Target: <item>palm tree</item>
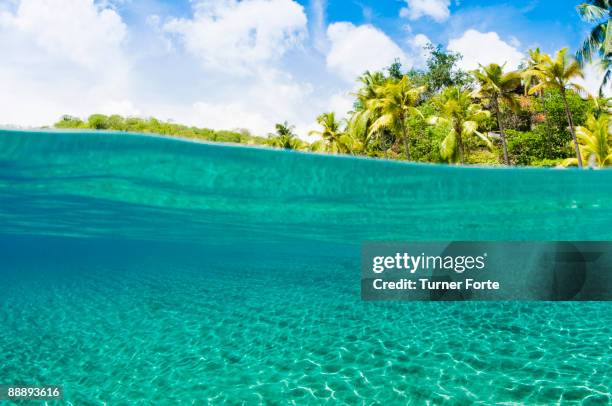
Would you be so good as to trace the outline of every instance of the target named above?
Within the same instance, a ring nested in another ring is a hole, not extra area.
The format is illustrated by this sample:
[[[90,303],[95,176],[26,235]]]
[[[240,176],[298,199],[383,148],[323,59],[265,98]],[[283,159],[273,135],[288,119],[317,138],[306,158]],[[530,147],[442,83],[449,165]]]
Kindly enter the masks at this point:
[[[544,63],[547,59],[551,59],[549,55],[541,52],[540,48],[528,50],[529,57],[526,63],[526,65],[522,73],[524,84],[524,89],[526,97],[529,94],[529,90],[539,84],[541,80],[538,76],[533,73],[533,70],[538,68],[540,64]],[[542,106],[542,111],[544,115],[544,119],[548,133],[552,134],[548,117],[548,110],[546,104],[545,90],[542,87],[538,92]],[[549,145],[548,138],[546,139],[546,140]]]
[[[575,148],[575,151],[579,167],[583,166],[572,115],[567,100],[567,91],[572,90],[582,94],[586,91],[580,86],[572,82],[573,79],[579,77],[584,79],[584,75],[577,61],[573,60],[567,56],[567,48],[562,48],[556,55],[554,59],[548,57],[544,58],[543,62],[530,71],[540,78],[541,82],[530,89],[529,93],[533,94],[545,89],[558,89],[561,93]]]
[[[530,88],[531,88],[539,83],[539,79],[537,75],[533,74],[532,70],[544,62],[545,58],[549,56],[541,52],[540,48],[527,50],[529,57],[526,61],[526,66],[522,73],[525,86],[525,95],[527,95]],[[539,95],[543,97],[544,92],[540,90]]]
[[[592,62],[595,53],[602,61],[602,67],[605,73],[604,77],[600,90],[600,94],[603,94],[603,89],[612,75],[611,69],[612,47],[612,24],[609,19],[612,15],[612,0],[590,0],[582,4],[577,7],[578,12],[584,21],[595,24],[590,33],[576,54],[576,58],[582,68],[588,62]]]
[[[296,150],[302,149],[306,145],[294,134],[294,126],[290,125],[286,122],[275,125],[276,133],[269,135],[269,143],[270,145],[278,148]]]
[[[347,134],[353,139],[360,143],[363,148],[367,147],[369,143],[368,134],[368,130],[372,124],[377,118],[373,111],[366,108],[367,104],[373,99],[377,98],[377,89],[385,84],[387,80],[383,73],[366,71],[358,80],[362,85],[358,92],[354,94],[356,101],[354,105],[354,109],[347,123]]]
[[[577,135],[580,151],[584,161],[596,163],[600,168],[608,165],[612,165],[612,136],[610,132],[609,121],[609,114],[601,114],[597,119],[593,115],[589,116],[586,122],[586,126],[581,126],[577,127]],[[569,158],[562,163],[566,166],[578,164],[577,158]]]
[[[317,122],[322,126],[322,131],[310,131],[309,135],[316,135],[321,137],[325,143],[328,151],[335,154],[338,153],[347,153],[352,154],[357,149],[359,149],[358,142],[349,136],[346,132],[341,129],[341,123],[336,120],[335,113],[331,112],[322,114],[317,118]]]
[[[490,149],[492,144],[488,137],[478,131],[480,124],[490,116],[490,113],[482,108],[482,106],[473,102],[470,91],[461,89],[455,86],[447,88],[440,94],[433,99],[433,103],[439,112],[439,116],[433,116],[428,119],[428,124],[444,124],[450,129],[441,144],[441,151],[442,157],[452,162],[456,161],[457,157],[461,163],[465,163],[465,156],[463,140],[467,137],[476,136],[485,142]]]
[[[382,72],[374,72],[366,71],[363,75],[358,78],[358,80],[362,85],[360,89],[356,94],[357,98],[357,103],[364,107],[368,100],[375,98],[377,94],[376,90],[387,82],[387,79]]]
[[[504,73],[504,67],[493,63],[486,66],[480,65],[480,69],[472,72],[480,87],[474,94],[475,96],[488,101],[496,116],[501,138],[505,164],[510,165],[506,138],[501,113],[502,105],[506,105],[512,109],[516,109],[518,105],[517,96],[515,92],[520,85],[521,81],[521,77],[520,73],[515,71]]]
[[[391,132],[402,139],[404,143],[405,155],[407,160],[411,160],[409,145],[410,144],[409,133],[407,126],[407,120],[412,117],[424,117],[416,107],[426,89],[424,86],[415,86],[410,80],[408,76],[403,76],[402,79],[396,82],[387,82],[375,89],[376,97],[368,101],[366,107],[369,110],[377,117],[372,123],[369,129],[368,137],[387,131]]]

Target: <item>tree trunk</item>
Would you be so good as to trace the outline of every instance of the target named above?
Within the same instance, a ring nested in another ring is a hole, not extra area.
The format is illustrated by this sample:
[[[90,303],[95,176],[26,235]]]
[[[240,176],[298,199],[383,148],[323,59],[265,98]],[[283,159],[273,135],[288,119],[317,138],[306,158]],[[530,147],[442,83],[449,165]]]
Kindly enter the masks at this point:
[[[409,145],[408,132],[405,126],[404,120],[401,116],[400,121],[404,143],[405,150],[406,160],[410,161],[411,159]]]
[[[509,166],[510,165],[506,140],[503,124],[501,117],[501,114],[498,100],[496,97],[494,104],[495,109],[497,117],[498,125],[500,130],[500,134],[501,138],[504,157],[504,163]]]
[[[464,147],[462,139],[462,134],[461,127],[457,125],[455,129],[457,144],[459,151],[460,160],[461,164],[465,164],[464,153]]]
[[[550,155],[546,158],[550,158],[549,159],[553,157],[552,145],[551,144],[550,137],[552,133],[548,116],[547,108],[546,103],[546,99],[544,91],[540,91],[540,95],[546,126],[548,132],[546,138],[546,142],[549,154]]]
[[[582,157],[581,156],[574,125],[572,116],[567,100],[566,96],[566,92],[564,88],[561,88],[561,92],[564,103],[565,109],[573,140],[579,168],[583,167]]]

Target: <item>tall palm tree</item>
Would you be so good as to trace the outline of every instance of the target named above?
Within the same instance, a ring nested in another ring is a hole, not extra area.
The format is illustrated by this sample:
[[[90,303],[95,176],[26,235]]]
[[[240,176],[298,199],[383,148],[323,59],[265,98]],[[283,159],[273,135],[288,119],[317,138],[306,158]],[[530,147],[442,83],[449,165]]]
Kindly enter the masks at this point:
[[[371,100],[377,98],[377,89],[385,84],[387,80],[383,73],[366,71],[358,80],[361,84],[360,89],[354,95],[356,99],[353,110],[347,124],[347,133],[353,140],[358,140],[364,149],[369,145],[368,132],[371,125],[377,118],[373,111],[366,107]]]
[[[526,62],[526,65],[523,71],[521,72],[523,77],[525,95],[528,95],[530,90],[541,82],[541,79],[533,73],[533,70],[538,68],[540,64],[544,63],[547,59],[551,59],[549,55],[541,52],[540,48],[530,49],[528,52],[529,57]],[[552,134],[552,132],[548,116],[548,110],[546,104],[545,90],[542,88],[537,93],[540,98],[542,106],[542,111],[544,115],[544,119],[548,133],[548,134]],[[547,137],[545,142],[549,143]]]
[[[294,126],[290,125],[286,121],[283,123],[275,124],[276,132],[277,133],[269,135],[269,144],[275,147],[285,149],[298,150],[304,148],[305,144],[304,142],[300,140],[294,132]]]
[[[341,127],[341,123],[337,121],[334,112],[322,113],[317,119],[317,121],[322,127],[322,131],[310,131],[309,135],[316,135],[321,137],[325,143],[328,151],[334,153],[347,153],[352,154],[358,147],[358,143],[345,132]]]
[[[597,118],[593,116],[589,116],[586,122],[586,126],[581,126],[577,127],[577,137],[581,154],[584,160],[588,162],[591,161],[600,167],[612,165],[612,136],[609,125],[609,115],[604,113]],[[576,158],[569,158],[562,163],[565,165],[573,165],[578,162]]]
[[[543,62],[530,71],[540,78],[541,82],[530,89],[529,93],[533,94],[545,89],[556,89],[560,91],[563,101],[575,148],[575,151],[579,167],[583,166],[581,155],[579,149],[573,117],[567,101],[567,91],[572,90],[582,94],[587,92],[581,87],[571,81],[576,78],[584,78],[584,75],[577,61],[570,58],[567,54],[567,48],[564,48],[557,52],[554,59],[549,57],[545,58]]]
[[[470,91],[466,90],[462,90],[458,87],[449,87],[433,99],[433,103],[439,112],[439,116],[433,116],[428,119],[428,124],[444,124],[450,129],[441,144],[441,151],[442,157],[452,162],[456,161],[457,157],[461,163],[465,163],[465,156],[463,140],[467,137],[476,136],[486,143],[490,149],[492,144],[488,137],[477,130],[482,122],[490,116],[490,113],[482,108],[482,106],[473,102]]]
[[[514,71],[504,73],[504,67],[493,63],[486,66],[480,65],[480,69],[472,72],[479,85],[479,89],[475,91],[474,95],[479,98],[488,102],[496,116],[501,138],[505,164],[510,165],[506,138],[502,118],[502,106],[505,105],[513,109],[518,108],[518,98],[515,92],[521,83],[521,73]]]
[[[600,94],[603,94],[603,89],[612,76],[611,66],[612,54],[612,25],[611,21],[612,13],[612,0],[589,0],[588,2],[581,4],[577,7],[578,12],[584,21],[595,24],[589,35],[584,41],[581,47],[576,54],[576,58],[582,68],[588,62],[592,62],[595,54],[602,60],[602,67],[605,73],[603,81],[600,88]]]
[[[423,118],[422,114],[416,107],[426,89],[424,86],[415,86],[411,81],[408,76],[403,76],[403,78],[396,82],[389,81],[375,89],[376,97],[368,101],[366,107],[369,110],[377,117],[372,123],[369,130],[369,136],[386,131],[389,131],[398,136],[403,140],[406,160],[410,160],[410,136],[407,124],[408,119],[415,116]]]
[[[525,86],[525,95],[527,95],[529,90],[540,82],[539,77],[531,71],[544,62],[545,58],[549,56],[541,52],[540,48],[528,50],[528,57],[525,68],[522,72],[522,74]],[[541,96],[545,95],[544,94],[543,90],[537,93]]]

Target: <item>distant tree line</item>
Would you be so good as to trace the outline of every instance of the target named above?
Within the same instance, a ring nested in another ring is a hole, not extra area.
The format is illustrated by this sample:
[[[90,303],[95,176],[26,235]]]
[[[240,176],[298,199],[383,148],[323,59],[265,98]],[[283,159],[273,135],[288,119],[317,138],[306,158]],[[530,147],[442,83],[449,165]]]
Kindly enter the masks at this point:
[[[159,134],[206,141],[248,144],[257,144],[268,145],[271,141],[266,137],[260,137],[253,135],[246,129],[229,131],[222,131],[183,125],[151,118],[125,117],[118,115],[111,115],[93,114],[85,120],[73,116],[67,115],[63,116],[59,121],[54,124],[54,128],[67,129],[87,129]]]

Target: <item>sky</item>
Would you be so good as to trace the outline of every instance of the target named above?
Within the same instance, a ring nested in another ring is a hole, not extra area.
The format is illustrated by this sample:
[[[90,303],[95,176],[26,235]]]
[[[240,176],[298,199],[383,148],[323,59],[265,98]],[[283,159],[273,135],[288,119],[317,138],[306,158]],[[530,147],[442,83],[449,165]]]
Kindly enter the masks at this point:
[[[350,110],[357,77],[366,70],[382,69],[399,57],[406,69],[423,67],[427,58],[423,46],[430,42],[464,55],[460,65],[467,70],[493,61],[516,69],[528,48],[539,47],[550,53],[567,46],[573,53],[590,29],[578,18],[573,0],[147,0],[0,0],[0,125],[35,126],[50,125],[64,114],[85,117],[93,113],[151,116],[180,123],[218,129],[247,129],[260,136],[273,132],[275,123],[287,121],[295,126],[299,136],[307,140],[309,130],[316,128],[316,117],[322,112],[333,111],[342,116]],[[592,91],[597,89],[601,75],[595,67],[588,67],[584,85]]]

